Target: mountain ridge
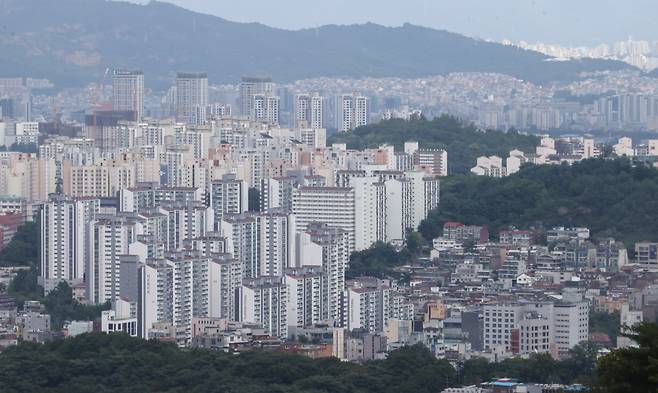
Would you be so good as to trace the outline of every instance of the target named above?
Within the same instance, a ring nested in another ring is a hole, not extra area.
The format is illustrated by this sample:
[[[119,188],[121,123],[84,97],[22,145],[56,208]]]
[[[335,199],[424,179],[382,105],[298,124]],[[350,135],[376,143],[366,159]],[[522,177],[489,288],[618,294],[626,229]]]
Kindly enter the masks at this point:
[[[46,77],[61,85],[81,85],[98,79],[106,68],[126,67],[144,69],[147,86],[160,88],[170,85],[176,71],[207,71],[212,83],[235,83],[243,75],[269,75],[281,82],[324,76],[349,78],[382,77],[416,78],[458,72],[497,72],[542,84],[560,80],[576,80],[581,72],[627,69],[633,68],[621,62],[588,59],[563,62],[545,61],[550,58],[539,53],[470,38],[454,33],[408,24],[397,27],[388,27],[372,23],[356,25],[330,25],[299,30],[284,30],[257,23],[241,23],[188,10],[172,4],[155,1],[142,5],[123,2],[96,0],[0,0],[0,75]]]

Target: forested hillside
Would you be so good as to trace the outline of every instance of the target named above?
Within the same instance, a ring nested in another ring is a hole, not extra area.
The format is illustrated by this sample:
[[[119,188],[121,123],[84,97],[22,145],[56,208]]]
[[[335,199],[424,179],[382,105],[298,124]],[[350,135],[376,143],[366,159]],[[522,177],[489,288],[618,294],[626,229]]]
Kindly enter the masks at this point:
[[[131,338],[121,335],[91,334],[41,345],[24,344],[0,353],[0,390],[7,393],[30,392],[172,392],[291,393],[295,392],[394,393],[436,393],[456,383],[456,371],[446,360],[436,360],[428,350],[421,346],[408,347],[391,353],[386,360],[369,363],[365,366],[341,362],[335,358],[314,360],[295,355],[267,352],[254,352],[235,355],[205,350],[180,350],[173,345]]]
[[[502,179],[471,176],[462,176],[444,180],[442,184],[440,206],[421,224],[420,229],[425,238],[430,239],[439,236],[446,221],[458,221],[468,224],[483,224],[488,226],[491,234],[495,236],[501,228],[512,226],[523,228],[550,228],[554,226],[580,226],[590,228],[594,237],[610,236],[623,241],[630,247],[633,242],[647,240],[658,241],[658,170],[641,166],[635,167],[626,159],[613,160],[594,159],[568,166],[527,166],[516,174]]]

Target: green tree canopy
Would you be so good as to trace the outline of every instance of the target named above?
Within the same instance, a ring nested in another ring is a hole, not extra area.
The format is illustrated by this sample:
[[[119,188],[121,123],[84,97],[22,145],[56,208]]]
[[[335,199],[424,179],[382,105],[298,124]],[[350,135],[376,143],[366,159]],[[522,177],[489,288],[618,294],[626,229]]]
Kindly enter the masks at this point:
[[[3,392],[180,392],[269,392],[296,393],[306,392],[367,393],[435,393],[455,384],[455,370],[447,361],[435,359],[428,350],[421,346],[406,347],[391,353],[388,359],[361,365],[341,362],[334,358],[314,360],[296,355],[271,352],[249,352],[233,355],[207,350],[180,350],[173,345],[131,338],[124,335],[87,334],[73,338],[38,345],[25,343],[0,353],[0,377]]]
[[[471,176],[456,177],[442,182],[441,203],[421,224],[419,229],[425,238],[431,239],[441,234],[443,224],[448,221],[458,221],[468,224],[488,225],[490,233],[497,234],[500,229],[512,226],[521,227],[550,228],[554,226],[577,226],[588,227],[594,236],[610,236],[625,242],[629,246],[638,241],[658,239],[658,170],[641,166],[634,166],[626,159],[612,160],[592,159],[571,165],[557,165],[525,166],[519,173],[503,178],[494,178]]]
[[[38,222],[27,222],[19,228],[12,240],[4,249],[0,251],[0,266],[26,266],[37,267],[39,262],[40,227]]]
[[[637,348],[633,347],[615,350],[599,360],[598,371],[600,383],[599,388],[602,393],[624,393],[628,392],[641,393],[653,393],[658,392],[658,325],[651,323],[643,323],[632,328],[630,333],[623,335],[632,339],[638,344]]]

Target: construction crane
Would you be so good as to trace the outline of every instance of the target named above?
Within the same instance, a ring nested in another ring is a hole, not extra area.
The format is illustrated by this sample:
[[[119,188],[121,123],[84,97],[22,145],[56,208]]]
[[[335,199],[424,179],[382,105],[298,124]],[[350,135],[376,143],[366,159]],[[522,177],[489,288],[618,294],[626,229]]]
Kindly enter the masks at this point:
[[[109,68],[106,68],[100,81],[92,90],[90,101],[92,109],[91,118],[92,116],[92,125],[94,132],[97,132],[96,128],[97,124],[97,119],[98,99],[101,91],[103,91],[105,82],[110,70]],[[99,141],[102,152],[104,145],[104,139],[102,135],[100,139],[97,144]],[[91,135],[87,135],[88,138]],[[93,136],[96,137],[96,135]]]

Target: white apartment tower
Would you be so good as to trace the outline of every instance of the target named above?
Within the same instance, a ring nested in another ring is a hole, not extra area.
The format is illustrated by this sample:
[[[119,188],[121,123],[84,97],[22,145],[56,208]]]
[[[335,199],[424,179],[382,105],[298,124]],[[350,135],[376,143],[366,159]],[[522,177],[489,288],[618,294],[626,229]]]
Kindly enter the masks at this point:
[[[257,94],[252,97],[250,119],[254,121],[265,122],[272,125],[279,125],[280,103],[279,97],[273,96],[268,96],[261,94]]]
[[[355,206],[354,189],[350,188],[326,187],[299,187],[293,191],[293,201],[292,210],[297,220],[298,231],[305,231],[310,223],[324,223],[344,230],[349,233],[350,243],[349,253],[355,249]]]
[[[141,121],[144,113],[144,75],[142,71],[136,70],[127,70],[117,69],[113,71],[112,79],[113,77],[113,110],[118,111],[131,111],[135,112],[135,121]]]
[[[239,99],[240,115],[247,117],[251,116],[254,108],[254,97],[257,95],[268,97],[274,97],[276,94],[276,86],[270,78],[243,77],[239,87]]]
[[[208,78],[206,73],[178,73],[176,83],[176,121],[183,122],[189,124],[196,124],[195,120],[199,120],[198,113],[198,108],[205,108],[208,104]]]
[[[371,333],[375,333],[384,331],[385,324],[389,317],[390,293],[390,288],[379,279],[372,277],[363,277],[358,279],[348,282],[345,291],[345,327],[349,330],[362,329]]]
[[[286,286],[283,282],[281,277],[262,276],[255,279],[245,279],[239,292],[240,312],[240,316],[239,321],[244,322],[260,324],[269,334],[275,337],[287,337],[287,328],[288,324],[287,315],[287,295]]]
[[[90,240],[88,244],[89,255],[86,274],[87,298],[90,303],[97,304],[118,300],[120,296],[121,270],[121,256],[130,254],[129,246],[137,240],[137,236],[143,234],[143,223],[137,216],[124,214],[116,215],[97,215],[90,225]]]
[[[167,235],[166,242],[166,250],[175,251],[183,249],[186,242],[192,239],[204,236],[209,232],[212,232],[214,224],[214,213],[213,209],[200,202],[188,201],[190,202],[172,202],[164,204],[160,207],[160,212],[167,216],[166,231]]]
[[[287,288],[287,317],[289,326],[304,327],[328,320],[328,282],[327,277],[321,267],[308,267],[296,268],[287,270],[284,276],[284,281]]]
[[[259,231],[258,222],[255,215],[246,213],[237,215],[224,215],[223,219],[220,224],[220,234],[231,239],[234,258],[241,262],[242,272],[244,279],[260,277],[260,262],[258,258],[259,250]]]
[[[324,123],[323,119],[324,113],[324,99],[317,92],[312,94],[299,94],[295,96],[294,107],[294,124],[296,128],[303,128],[320,129],[324,128]]]
[[[222,219],[225,214],[240,214],[248,211],[248,186],[245,181],[237,179],[236,175],[232,174],[226,174],[219,180],[212,181],[210,184],[210,189],[208,193],[210,198],[210,205],[213,209],[215,213],[215,229],[218,229]]]
[[[344,132],[366,125],[369,123],[370,112],[369,101],[368,97],[358,94],[345,94],[337,97],[336,108],[336,126],[339,131]]]
[[[87,247],[89,240],[88,225],[100,207],[100,201],[96,199],[73,199],[68,197],[52,195],[50,200],[42,205],[40,222],[41,226],[41,250],[40,254],[41,262],[41,275],[42,285],[47,293],[61,281],[65,281],[70,284],[79,283],[85,278],[85,262],[89,256]]]
[[[284,270],[294,266],[296,262],[295,251],[296,253],[296,227],[294,215],[284,212],[279,212],[271,211],[264,214],[258,214],[257,219],[258,224],[259,248],[260,274],[266,276],[281,276]]]
[[[367,249],[374,243],[378,241],[386,241],[386,215],[387,211],[386,206],[386,191],[385,184],[379,181],[379,177],[374,176],[356,177],[351,178],[350,183],[354,190],[355,198],[355,250],[359,251]]]
[[[341,300],[345,286],[345,272],[349,263],[350,253],[350,237],[347,231],[320,223],[312,223],[307,226],[305,233],[299,236],[299,266],[317,265],[320,258],[323,272],[327,277],[327,300],[328,304],[327,309],[328,318],[340,323],[342,318],[342,309]],[[307,244],[301,239],[308,236],[311,243]]]

